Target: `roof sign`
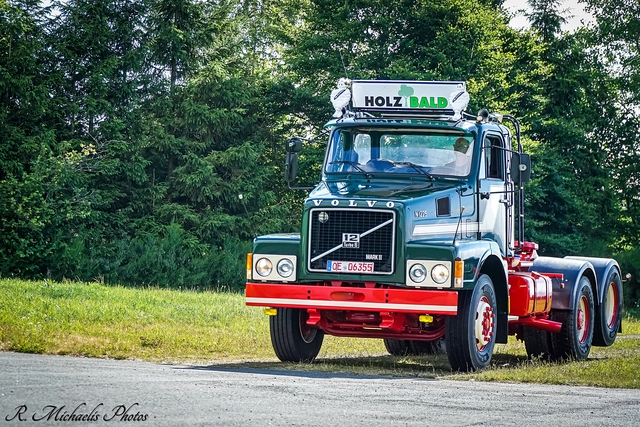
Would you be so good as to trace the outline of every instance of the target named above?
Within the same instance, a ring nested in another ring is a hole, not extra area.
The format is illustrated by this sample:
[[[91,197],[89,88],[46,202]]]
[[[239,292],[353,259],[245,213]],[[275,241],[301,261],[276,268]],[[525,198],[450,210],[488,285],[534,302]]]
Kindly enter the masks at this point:
[[[460,82],[384,81],[373,81],[355,80],[351,82],[352,96],[352,106],[355,111],[376,111],[390,113],[401,113],[437,115],[451,115],[455,118],[459,118],[469,102],[469,96],[466,90],[466,82]]]

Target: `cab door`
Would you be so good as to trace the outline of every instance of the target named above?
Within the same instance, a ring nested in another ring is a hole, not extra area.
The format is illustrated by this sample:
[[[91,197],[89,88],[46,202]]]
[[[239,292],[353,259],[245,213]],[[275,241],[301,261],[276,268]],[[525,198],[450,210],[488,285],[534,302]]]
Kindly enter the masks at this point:
[[[498,243],[503,256],[507,255],[512,244],[511,240],[513,235],[511,211],[512,201],[512,195],[507,186],[506,175],[506,150],[504,138],[498,133],[486,133],[483,138],[481,162],[479,174],[478,231],[480,239],[489,239]]]

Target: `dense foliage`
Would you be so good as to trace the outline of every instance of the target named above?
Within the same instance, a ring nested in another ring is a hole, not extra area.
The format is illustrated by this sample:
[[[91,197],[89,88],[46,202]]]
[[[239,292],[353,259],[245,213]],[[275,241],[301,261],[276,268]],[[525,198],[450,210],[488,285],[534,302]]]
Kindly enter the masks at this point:
[[[483,107],[514,114],[523,122],[525,148],[533,154],[536,178],[527,188],[527,231],[545,255],[616,255],[626,272],[639,273],[640,213],[640,97],[638,5],[633,1],[587,1],[596,22],[570,33],[561,31],[564,18],[561,0],[530,0],[530,30],[511,29],[501,0],[341,0],[116,0],[104,3],[86,0],[0,0],[0,275],[32,278],[44,276],[140,285],[151,284],[174,287],[242,286],[245,255],[255,234],[297,230],[303,193],[286,191],[282,178],[282,140],[291,135],[317,136],[331,111],[326,97],[339,77],[374,79],[466,80],[472,96],[471,111]],[[324,146],[314,142],[301,158],[302,180],[315,181]],[[629,302],[639,301],[640,287],[634,276],[627,284]]]

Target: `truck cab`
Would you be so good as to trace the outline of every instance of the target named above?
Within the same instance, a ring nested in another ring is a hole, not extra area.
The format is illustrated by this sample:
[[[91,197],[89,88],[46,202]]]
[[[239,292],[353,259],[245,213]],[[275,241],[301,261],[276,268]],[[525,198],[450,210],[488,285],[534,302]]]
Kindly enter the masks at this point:
[[[524,241],[523,186],[530,177],[531,164],[520,143],[519,123],[515,118],[482,112],[474,116],[464,113],[469,99],[465,82],[357,81],[340,84],[331,94],[335,117],[325,125],[329,137],[320,180],[305,200],[300,234],[258,236],[247,259],[246,304],[264,306],[270,318],[272,344],[279,359],[289,361],[310,361],[318,355],[324,334],[352,337],[382,338],[391,355],[446,352],[453,370],[477,370],[489,365],[495,343],[506,343],[510,333],[529,341],[532,354],[559,358],[572,351],[552,342],[561,333],[563,322],[572,322],[574,336],[555,340],[588,353],[595,328],[595,313],[600,304],[592,296],[605,287],[618,292],[609,298],[608,326],[605,334],[618,329],[622,295],[617,264],[611,260],[592,262],[584,260],[537,261],[536,244]],[[293,183],[302,140],[297,137],[287,141],[286,181]],[[598,283],[597,269],[618,272],[608,285]],[[565,305],[552,316],[554,289]],[[516,137],[502,121],[511,122]],[[575,315],[568,321],[565,311]],[[580,287],[580,297],[572,292]]]

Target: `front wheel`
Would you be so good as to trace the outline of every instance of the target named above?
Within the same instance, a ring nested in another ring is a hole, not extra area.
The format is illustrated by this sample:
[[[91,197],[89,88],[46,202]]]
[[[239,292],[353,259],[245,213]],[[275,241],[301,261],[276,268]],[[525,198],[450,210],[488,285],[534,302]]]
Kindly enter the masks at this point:
[[[445,339],[448,358],[453,371],[475,371],[487,367],[490,363],[495,343],[495,314],[497,310],[496,296],[493,284],[489,276],[481,274],[473,291],[462,292],[459,294],[458,315],[447,317]]]
[[[318,354],[322,345],[324,335],[323,331],[307,325],[308,314],[306,310],[290,308],[279,308],[276,316],[270,317],[270,332],[272,345],[277,357],[284,362],[310,362],[314,360]]]

